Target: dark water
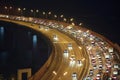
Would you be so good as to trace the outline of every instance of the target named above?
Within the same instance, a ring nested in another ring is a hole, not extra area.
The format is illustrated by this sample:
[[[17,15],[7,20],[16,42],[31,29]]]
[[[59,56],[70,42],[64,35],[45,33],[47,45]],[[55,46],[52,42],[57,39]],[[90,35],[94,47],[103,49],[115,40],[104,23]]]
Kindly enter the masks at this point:
[[[0,21],[0,74],[2,74],[6,77],[10,77],[9,76],[14,74],[16,75],[18,69],[25,68],[32,68],[32,73],[34,74],[45,62],[48,59],[50,51],[51,51],[50,45],[47,44],[49,44],[46,38],[41,34],[35,31],[30,29],[23,26],[18,25],[16,24],[4,22]]]

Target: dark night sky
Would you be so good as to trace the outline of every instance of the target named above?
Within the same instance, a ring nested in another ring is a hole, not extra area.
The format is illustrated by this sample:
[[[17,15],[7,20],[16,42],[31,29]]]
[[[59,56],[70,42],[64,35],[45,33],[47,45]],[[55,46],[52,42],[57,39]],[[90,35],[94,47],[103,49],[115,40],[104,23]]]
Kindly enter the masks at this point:
[[[64,14],[68,16],[73,17],[79,21],[83,22],[83,23],[88,25],[88,29],[89,28],[95,31],[101,33],[99,34],[103,34],[108,38],[114,42],[116,42],[120,44],[120,39],[119,34],[120,36],[119,26],[120,28],[119,19],[119,14],[120,9],[119,2],[116,1],[118,0],[1,0],[0,3],[2,6],[6,4],[8,5],[8,4],[13,6],[20,7],[24,7],[34,9],[38,9],[42,11],[52,11],[56,14]]]
[[[65,13],[65,12],[77,14],[100,14],[102,15],[104,14],[107,15],[105,14],[109,15],[107,14],[114,15],[119,15],[115,13],[119,11],[119,6],[118,2],[117,2],[114,0],[103,0],[105,1],[99,0],[2,0],[0,1],[1,5],[3,5],[7,4],[19,7],[26,7],[35,9],[46,10],[52,10]]]

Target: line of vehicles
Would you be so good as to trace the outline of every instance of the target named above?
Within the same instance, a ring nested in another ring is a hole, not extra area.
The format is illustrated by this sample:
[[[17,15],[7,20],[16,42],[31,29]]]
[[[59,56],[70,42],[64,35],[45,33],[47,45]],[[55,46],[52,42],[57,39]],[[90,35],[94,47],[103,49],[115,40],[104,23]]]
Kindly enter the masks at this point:
[[[75,38],[75,40],[80,42],[81,44],[85,46],[88,54],[89,54],[90,64],[89,70],[87,75],[84,78],[84,80],[119,80],[120,70],[120,63],[117,62],[115,58],[116,58],[116,54],[119,54],[119,52],[113,48],[110,44],[94,34],[92,34],[89,30],[77,29],[72,25],[67,26],[65,27],[61,24],[58,23],[45,20],[43,20],[35,18],[30,18],[14,16],[2,15],[0,15],[0,17],[4,18],[8,18],[16,20],[24,21],[29,22],[40,25],[39,27],[40,29],[44,28],[47,32],[49,29],[49,28],[53,28],[60,31],[64,33],[66,33]],[[72,44],[70,42],[68,45],[68,49],[65,49],[63,53],[63,56],[67,58],[70,56],[70,65],[72,66],[76,64],[79,64],[77,65],[82,66],[82,61],[80,60],[75,61],[75,55],[69,55],[69,50],[72,50],[73,48]],[[73,72],[71,75],[72,79],[73,80],[78,80],[77,72]],[[54,41],[58,41],[59,40],[58,35],[54,34],[53,37]]]

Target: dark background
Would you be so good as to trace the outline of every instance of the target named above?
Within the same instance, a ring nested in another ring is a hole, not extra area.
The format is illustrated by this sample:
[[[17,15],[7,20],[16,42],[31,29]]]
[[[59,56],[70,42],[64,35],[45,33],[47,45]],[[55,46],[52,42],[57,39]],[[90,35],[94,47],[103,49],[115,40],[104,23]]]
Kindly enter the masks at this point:
[[[86,27],[103,35],[115,43],[116,43],[120,44],[120,31],[119,26],[120,28],[119,19],[119,14],[120,9],[119,2],[116,0],[1,0],[0,3],[1,6],[8,5],[18,7],[25,7],[31,9],[39,9],[41,11],[51,11],[55,13],[53,14],[63,14],[67,16],[75,18],[77,22],[82,22],[86,25],[87,25]]]

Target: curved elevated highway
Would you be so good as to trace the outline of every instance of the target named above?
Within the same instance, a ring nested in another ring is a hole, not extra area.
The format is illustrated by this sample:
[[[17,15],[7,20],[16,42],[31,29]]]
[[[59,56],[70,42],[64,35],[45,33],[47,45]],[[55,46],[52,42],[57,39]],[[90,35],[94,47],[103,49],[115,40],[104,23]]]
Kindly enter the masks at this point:
[[[57,22],[54,22],[51,24],[50,25],[51,21],[40,23],[38,20],[39,25],[37,24],[33,24],[34,23],[36,23],[37,19],[33,21],[31,21],[27,21],[29,22],[18,20],[10,19],[10,20],[4,17],[3,16],[0,20],[8,21],[22,25],[29,27],[43,34],[47,37],[48,37],[50,41],[53,45],[52,48],[52,52],[48,60],[43,66],[36,74],[29,78],[29,80],[102,80],[113,79],[118,80],[118,74],[114,74],[114,72],[118,72],[119,71],[119,62],[115,62],[117,61],[115,60],[116,54],[114,57],[114,52],[116,52],[117,55],[120,52],[114,50],[112,45],[102,37],[95,33],[91,31],[73,26],[72,28],[63,24],[63,26],[59,27],[55,27],[60,24],[54,25],[53,24]],[[47,22],[48,23],[50,24],[48,26]],[[118,60],[119,59],[118,57],[120,56],[117,56]],[[115,67],[115,65],[118,66],[118,67]],[[31,22],[32,22],[32,24],[31,26]]]

